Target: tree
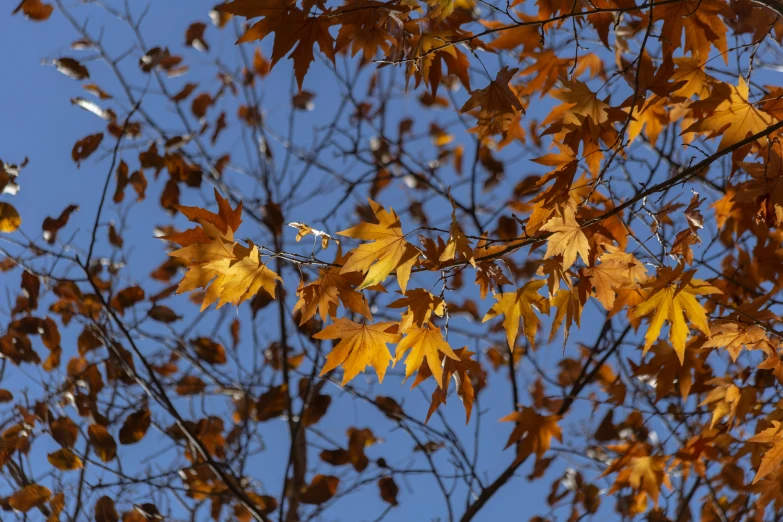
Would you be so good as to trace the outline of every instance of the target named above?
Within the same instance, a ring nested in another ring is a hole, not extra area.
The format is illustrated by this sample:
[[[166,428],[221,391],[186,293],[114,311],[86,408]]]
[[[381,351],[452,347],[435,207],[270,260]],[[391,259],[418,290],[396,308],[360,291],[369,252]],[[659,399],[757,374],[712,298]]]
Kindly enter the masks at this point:
[[[145,6],[111,0],[21,0],[12,22],[23,47],[32,28],[48,27],[49,69],[53,102],[71,101],[74,126],[92,131],[74,136],[70,122],[39,120],[74,145],[60,172],[40,172],[35,165],[52,152],[30,135],[28,151],[5,151],[0,171],[0,267],[6,300],[0,342],[0,458],[3,519],[133,522],[148,520],[484,520],[500,514],[532,520],[770,520],[783,506],[782,356],[783,92],[776,74],[783,36],[783,6],[772,0],[596,0],[513,2],[462,0],[234,0],[218,5]],[[73,190],[58,192],[46,183],[67,175]],[[60,203],[56,209],[30,203],[43,196]]]

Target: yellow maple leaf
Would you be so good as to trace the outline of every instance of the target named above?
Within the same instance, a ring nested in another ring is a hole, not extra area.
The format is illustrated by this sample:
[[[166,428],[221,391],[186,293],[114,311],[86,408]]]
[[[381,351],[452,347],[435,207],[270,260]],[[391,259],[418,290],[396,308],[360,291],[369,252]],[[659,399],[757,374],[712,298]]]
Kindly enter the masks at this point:
[[[534,344],[535,337],[540,321],[535,313],[534,308],[548,315],[550,305],[548,300],[537,292],[546,284],[546,280],[534,280],[528,282],[521,288],[513,292],[504,293],[494,296],[497,300],[481,321],[485,322],[500,314],[504,314],[503,326],[506,332],[509,348],[513,351],[519,328],[519,321],[523,321],[523,331],[530,344]]]
[[[662,98],[655,97],[649,100],[641,107],[634,107],[632,114],[632,118],[628,126],[628,144],[632,143],[644,130],[645,135],[653,146],[657,143],[658,137],[669,122],[669,114]]]
[[[609,105],[605,102],[598,99],[597,93],[592,92],[586,84],[577,80],[571,81],[563,80],[563,89],[552,91],[552,95],[565,103],[561,107],[564,111],[562,120],[564,124],[570,124],[581,125],[585,120],[590,119],[597,125],[607,121]]]
[[[362,293],[353,289],[360,284],[363,278],[361,273],[355,272],[341,273],[341,268],[337,266],[330,266],[319,271],[319,278],[306,285],[302,284],[297,291],[299,298],[294,307],[294,312],[301,311],[300,325],[303,325],[318,312],[323,322],[329,317],[336,318],[337,308],[340,302],[348,309],[363,316],[369,320],[373,320],[367,301]],[[339,265],[344,264],[351,254],[343,256],[338,245],[338,253],[333,264]]]
[[[765,452],[752,483],[755,484],[760,480],[771,473],[783,463],[783,432],[781,432],[781,422],[773,420],[772,426],[758,433],[749,439],[748,442],[755,443],[773,444],[771,448]]]
[[[680,85],[671,93],[674,95],[690,98],[695,95],[700,99],[704,99],[708,97],[710,93],[708,82],[711,78],[705,71],[703,61],[698,57],[687,57],[674,58],[674,62],[677,66],[673,73],[671,78],[674,83]]]
[[[560,416],[555,415],[549,416],[541,415],[531,408],[525,407],[520,411],[514,412],[500,419],[501,422],[515,422],[516,426],[509,437],[506,448],[517,442],[517,461],[523,461],[534,452],[538,461],[550,447],[553,437],[562,443],[562,432],[558,424]]]
[[[208,264],[225,260],[230,261],[233,257],[233,242],[218,236],[212,238],[208,243],[195,242],[167,254],[171,257],[179,258],[185,262],[188,268],[178,286],[177,293],[183,293],[201,288],[205,288],[219,275],[218,271],[212,268],[207,268]]]
[[[562,217],[552,217],[539,230],[552,233],[547,239],[547,249],[544,257],[548,258],[559,254],[563,254],[563,269],[566,270],[575,264],[577,253],[588,266],[589,264],[589,244],[587,238],[576,220],[574,210],[565,206]]]
[[[584,269],[582,273],[589,278],[590,283],[594,289],[596,299],[608,310],[613,310],[616,290],[634,283],[645,274],[644,266],[632,255],[619,251],[611,255],[606,254],[601,257],[602,262],[592,267]]]
[[[662,456],[646,456],[642,457],[634,457],[631,462],[629,467],[618,474],[617,481],[627,480],[628,485],[636,491],[641,491],[647,494],[654,502],[657,507],[661,484],[668,479],[665,471],[666,457]]]
[[[464,347],[453,351],[458,359],[452,359],[441,352],[440,356],[443,370],[441,384],[433,390],[430,407],[425,420],[425,424],[441,404],[446,404],[449,384],[452,376],[455,382],[457,394],[463,404],[466,414],[466,425],[469,421],[476,392],[473,383],[474,379],[479,389],[486,384],[486,373],[478,362],[472,359],[474,353]],[[427,363],[423,363],[420,367],[412,387],[413,388],[431,376],[431,372]]]
[[[340,273],[355,272],[367,273],[358,289],[362,289],[381,283],[392,271],[396,271],[399,286],[404,294],[413,267],[417,262],[420,251],[405,240],[399,219],[393,209],[386,211],[380,204],[368,199],[372,210],[378,220],[377,224],[363,222],[358,225],[338,233],[344,236],[367,241],[352,251],[352,255],[344,264]]]
[[[683,273],[681,266],[676,269],[665,267],[660,270],[657,279],[644,286],[650,289],[646,299],[635,307],[629,315],[633,318],[639,318],[653,313],[645,338],[644,354],[658,338],[665,321],[670,324],[669,339],[682,364],[684,358],[685,346],[689,331],[685,318],[689,319],[691,324],[708,337],[710,333],[706,312],[695,296],[721,293],[720,290],[702,280],[692,279],[693,271]]]
[[[767,113],[756,108],[749,100],[749,89],[744,79],[740,76],[738,86],[734,86],[722,83],[716,83],[710,98],[694,103],[691,107],[695,114],[706,113],[706,116],[700,117],[682,133],[705,132],[709,133],[708,137],[722,137],[718,148],[723,149],[739,142],[750,136],[763,131],[769,127],[774,121],[773,117]],[[716,106],[716,99],[721,101]]]
[[[412,326],[422,326],[430,321],[432,313],[434,313],[441,318],[445,312],[446,304],[442,298],[438,297],[423,289],[413,289],[403,297],[389,304],[388,308],[407,308],[406,312],[402,314],[402,319],[400,326],[402,330],[406,330]]]
[[[178,210],[199,226],[181,233],[170,234],[162,238],[179,244],[182,248],[169,252],[169,256],[181,259],[188,268],[177,289],[177,294],[198,289],[206,289],[202,311],[216,301],[218,308],[228,303],[237,305],[251,298],[262,289],[274,299],[275,289],[275,281],[282,281],[276,273],[261,262],[258,247],[251,243],[248,248],[234,242],[234,232],[241,222],[241,202],[235,209],[231,209],[230,204],[215,191],[219,211],[217,214],[198,207],[177,206]]]
[[[439,328],[431,323],[420,327],[409,328],[404,332],[405,336],[397,346],[394,360],[395,364],[406,356],[406,352],[410,351],[405,360],[405,379],[409,378],[422,364],[426,360],[430,370],[441,388],[443,386],[442,377],[442,368],[439,354],[441,353],[454,360],[459,360],[459,358],[444,339]]]
[[[552,326],[549,339],[550,343],[554,338],[557,331],[565,319],[565,326],[563,332],[563,336],[564,346],[568,338],[571,326],[575,323],[579,327],[583,307],[583,303],[580,298],[580,293],[578,288],[564,289],[557,290],[550,300],[551,305],[556,306],[556,312],[552,322]]]
[[[452,205],[452,218],[450,228],[450,235],[442,254],[438,257],[441,263],[454,260],[458,254],[471,263],[475,269],[476,264],[473,250],[468,239],[464,234],[456,216],[456,205],[449,192],[449,198]]]
[[[375,370],[380,382],[382,382],[388,365],[392,358],[386,344],[399,342],[400,334],[389,332],[396,324],[389,322],[384,322],[372,324],[360,324],[344,318],[340,318],[312,337],[322,340],[342,339],[326,357],[326,362],[320,374],[322,375],[342,365],[344,371],[342,383],[344,385],[360,373],[364,372],[367,366],[372,366]]]
[[[278,274],[261,262],[258,247],[252,243],[249,248],[236,244],[232,250],[233,258],[214,261],[204,266],[206,270],[215,270],[219,275],[208,288],[202,304],[202,310],[217,301],[217,309],[228,303],[238,305],[256,295],[260,290],[264,290],[270,297],[274,298],[275,292],[275,281],[282,281]]]
[[[756,349],[765,344],[767,331],[762,327],[754,324],[745,324],[738,322],[725,322],[713,326],[711,329],[711,338],[706,341],[701,348],[725,348],[729,353],[735,363],[743,347],[751,350]]]

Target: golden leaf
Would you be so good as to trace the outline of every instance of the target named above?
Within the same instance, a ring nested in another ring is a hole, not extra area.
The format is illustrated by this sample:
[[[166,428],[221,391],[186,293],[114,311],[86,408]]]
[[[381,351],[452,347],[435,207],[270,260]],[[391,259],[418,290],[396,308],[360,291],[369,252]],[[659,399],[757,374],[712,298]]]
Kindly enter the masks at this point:
[[[420,251],[407,242],[403,233],[398,216],[391,208],[388,212],[380,205],[373,201],[368,199],[371,208],[378,221],[378,224],[365,222],[337,234],[367,241],[352,251],[350,258],[344,264],[340,273],[357,272],[367,273],[358,289],[363,289],[381,283],[392,271],[396,271],[398,283],[404,294],[412,268],[416,264]]]
[[[400,334],[388,332],[397,325],[390,322],[386,322],[371,324],[359,324],[344,318],[340,318],[312,337],[316,339],[326,340],[331,339],[341,339],[327,357],[327,361],[320,374],[321,375],[333,370],[339,366],[343,366],[344,370],[342,384],[345,384],[364,371],[367,366],[372,366],[375,370],[380,382],[382,382],[388,365],[393,358],[385,344],[396,343],[400,338]]]
[[[513,351],[519,328],[520,319],[523,324],[523,332],[532,346],[535,341],[535,337],[540,321],[535,313],[534,308],[545,314],[549,313],[549,301],[537,292],[546,285],[546,280],[534,280],[528,282],[521,288],[513,292],[503,293],[495,296],[496,302],[481,321],[485,322],[501,314],[504,314],[503,326],[505,330],[509,349]]]

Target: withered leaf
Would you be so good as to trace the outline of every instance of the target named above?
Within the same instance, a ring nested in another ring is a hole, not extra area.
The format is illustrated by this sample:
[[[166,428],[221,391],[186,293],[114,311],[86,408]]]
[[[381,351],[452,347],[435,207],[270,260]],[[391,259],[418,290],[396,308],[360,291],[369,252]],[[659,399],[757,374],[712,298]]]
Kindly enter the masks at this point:
[[[79,168],[81,161],[87,158],[96,151],[102,141],[104,136],[103,133],[95,133],[97,134],[90,135],[76,142],[72,150],[72,154],[71,155],[73,160]]]

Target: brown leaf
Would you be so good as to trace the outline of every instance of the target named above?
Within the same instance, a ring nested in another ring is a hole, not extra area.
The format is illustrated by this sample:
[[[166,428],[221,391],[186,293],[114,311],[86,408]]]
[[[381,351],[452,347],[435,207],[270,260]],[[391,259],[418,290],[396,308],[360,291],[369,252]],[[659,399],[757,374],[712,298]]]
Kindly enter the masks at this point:
[[[42,225],[43,237],[49,244],[53,244],[56,240],[57,234],[61,228],[67,225],[68,222],[72,213],[80,209],[78,206],[72,204],[65,208],[57,218],[48,217],[44,220]]]
[[[495,79],[485,88],[472,91],[470,99],[461,107],[460,112],[466,112],[473,111],[478,120],[476,129],[481,139],[489,134],[501,133],[505,136],[515,115],[519,113],[524,114],[524,109],[517,96],[509,87],[509,83],[518,70],[505,67],[498,72]]]
[[[112,99],[112,96],[107,93],[101,89],[98,85],[94,84],[85,84],[81,87],[84,89],[98,97],[99,99],[104,100]]]
[[[20,10],[28,18],[35,21],[45,21],[50,17],[54,9],[52,5],[44,3],[40,0],[22,0],[20,4],[15,9],[12,14],[17,14]]]
[[[375,403],[387,417],[393,420],[398,420],[404,417],[404,411],[398,402],[390,397],[382,396],[378,395],[375,400]]]
[[[197,86],[197,83],[187,83],[179,92],[172,97],[172,101],[177,102],[182,101],[186,99],[190,96]]]
[[[40,292],[40,281],[38,277],[27,271],[24,271],[21,279],[21,287],[24,291],[28,300],[30,309],[36,309],[38,306],[38,299]]]
[[[68,417],[64,416],[53,420],[50,423],[50,432],[55,441],[64,447],[73,447],[78,439],[79,431],[77,425]]]
[[[53,62],[58,71],[75,80],[82,80],[90,77],[89,72],[85,66],[84,66],[78,61],[72,58],[67,57],[63,57],[54,60]]]
[[[119,522],[119,516],[115,506],[114,500],[107,496],[102,496],[96,503],[94,509],[94,514],[95,522]]]
[[[205,389],[206,385],[198,376],[185,376],[177,383],[176,390],[177,394],[186,396],[189,395],[196,395],[201,393]]]
[[[317,505],[322,504],[332,498],[336,492],[338,486],[340,482],[339,478],[332,476],[316,475],[311,482],[303,491],[300,497],[300,501],[305,504],[312,504]]]
[[[191,343],[197,354],[201,359],[211,364],[225,364],[227,361],[225,349],[222,344],[217,343],[205,337],[200,337],[193,340]]]
[[[202,93],[192,100],[191,110],[195,116],[200,119],[205,117],[208,108],[212,105],[214,101],[212,97],[209,93]]]
[[[188,28],[186,32],[186,45],[191,46],[198,51],[205,52],[209,50],[209,46],[204,39],[204,32],[206,28],[206,24],[199,22],[193,22]]]
[[[277,417],[281,415],[287,410],[287,406],[289,402],[288,387],[284,384],[274,387],[260,396],[258,402],[257,400],[255,418],[259,421],[266,421]]]
[[[8,504],[11,508],[25,513],[45,503],[51,496],[51,491],[46,487],[36,484],[29,484],[9,497]]]
[[[97,424],[91,424],[88,429],[88,434],[90,442],[97,456],[104,462],[110,462],[115,458],[117,446],[114,439],[104,426]]]
[[[149,311],[148,315],[153,319],[159,322],[166,323],[171,323],[179,320],[182,316],[177,315],[173,310],[165,306],[161,305],[156,305]]]
[[[126,445],[134,444],[140,441],[145,435],[151,423],[151,414],[149,410],[145,408],[133,413],[127,417],[119,433],[119,439],[121,444]]]
[[[122,315],[125,309],[131,307],[145,299],[145,294],[142,288],[138,286],[131,286],[133,287],[128,287],[118,292],[111,300],[111,306],[117,310]]]
[[[398,505],[397,497],[399,489],[392,476],[387,476],[379,479],[378,482],[379,489],[382,500],[394,506]]]
[[[97,134],[90,135],[76,142],[72,150],[72,159],[77,165],[79,167],[82,160],[88,158],[91,154],[95,152],[102,141],[104,136],[103,133],[95,133]]]

